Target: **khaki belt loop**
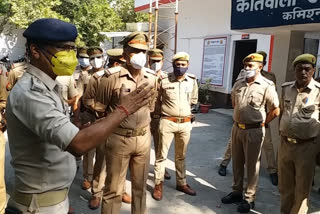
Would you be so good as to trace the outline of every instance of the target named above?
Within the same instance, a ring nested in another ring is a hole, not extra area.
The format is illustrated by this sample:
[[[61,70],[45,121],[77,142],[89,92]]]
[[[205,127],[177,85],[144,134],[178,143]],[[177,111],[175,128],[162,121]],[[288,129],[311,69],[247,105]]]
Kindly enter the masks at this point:
[[[129,137],[144,136],[147,132],[147,127],[140,127],[142,128],[133,129],[117,128],[114,132],[114,133],[122,136]]]

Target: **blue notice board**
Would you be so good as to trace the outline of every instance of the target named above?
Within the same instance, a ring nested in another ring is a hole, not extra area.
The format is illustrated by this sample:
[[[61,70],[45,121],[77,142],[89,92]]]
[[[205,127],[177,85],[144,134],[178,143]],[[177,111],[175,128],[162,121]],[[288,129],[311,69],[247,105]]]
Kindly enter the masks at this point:
[[[231,25],[231,29],[234,30],[267,27],[272,27],[286,25],[302,24],[311,23],[320,23],[320,0],[232,0],[232,8]]]

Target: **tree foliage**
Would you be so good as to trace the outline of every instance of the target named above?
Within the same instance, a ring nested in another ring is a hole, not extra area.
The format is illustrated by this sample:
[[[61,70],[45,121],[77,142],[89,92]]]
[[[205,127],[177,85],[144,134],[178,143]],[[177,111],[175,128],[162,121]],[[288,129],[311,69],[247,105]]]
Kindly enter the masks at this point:
[[[85,44],[89,46],[96,45],[105,38],[98,33],[124,30],[126,22],[139,22],[148,20],[147,14],[137,13],[134,12],[134,0],[40,0],[0,0],[0,33],[4,30],[3,26],[8,23],[15,25],[20,28],[26,28],[31,23],[37,19],[42,18],[56,18],[73,23],[77,26],[79,33],[77,43],[83,45]]]

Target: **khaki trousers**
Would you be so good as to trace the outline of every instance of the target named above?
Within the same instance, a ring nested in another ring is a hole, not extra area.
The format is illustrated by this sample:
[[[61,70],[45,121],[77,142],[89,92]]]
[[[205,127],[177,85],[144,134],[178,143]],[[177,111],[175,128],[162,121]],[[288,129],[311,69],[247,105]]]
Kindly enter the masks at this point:
[[[103,195],[102,210],[102,214],[119,214],[120,212],[123,190],[124,185],[128,168],[129,166],[132,185],[132,197],[131,214],[147,214],[146,203],[146,184],[149,170],[151,138],[150,129],[151,128],[147,127],[147,132],[144,136],[130,137],[121,136],[113,133],[109,138],[106,146],[107,176]]]
[[[186,170],[185,161],[188,143],[189,143],[192,127],[191,122],[181,123],[177,123],[170,121],[166,119],[161,119],[159,129],[160,138],[158,152],[157,151],[154,170],[155,176],[155,184],[157,185],[164,181],[165,167],[165,163],[172,140],[175,139],[175,156],[176,178],[176,183],[178,186],[187,185],[186,178]]]
[[[6,193],[5,176],[5,146],[6,140],[1,130],[0,132],[0,214],[4,214],[5,213],[6,201]]]
[[[92,189],[92,194],[93,196],[101,198],[103,194],[103,188],[105,183],[106,175],[107,177],[106,166],[105,154],[106,148],[106,143],[101,143],[96,149],[96,160],[94,166],[93,174]]]
[[[267,163],[267,170],[269,174],[277,173],[277,168],[274,150],[272,142],[271,132],[270,128],[266,128],[266,133],[263,144],[263,150],[266,157]],[[227,167],[231,159],[231,138],[230,138],[222,161],[221,164],[222,165]]]
[[[281,214],[306,214],[308,210],[309,195],[312,187],[312,183],[314,175],[315,164],[315,160],[317,155],[319,151],[319,144],[318,139],[313,141],[295,144],[287,142],[285,138],[282,136],[278,154],[279,176],[279,187],[281,203]]]
[[[93,149],[84,155],[83,156],[83,177],[90,182],[92,182],[93,178],[94,165],[94,161],[96,150],[97,149]],[[81,112],[80,116],[82,125],[84,125],[88,123],[89,122],[93,123],[95,120],[95,116],[85,111],[86,112]]]
[[[234,178],[233,187],[233,191],[236,192],[242,193],[243,191],[244,171],[246,166],[247,176],[247,183],[244,194],[244,198],[249,202],[255,201],[255,195],[259,176],[260,164],[261,150],[264,139],[265,133],[265,127],[244,130],[239,128],[234,124],[232,130],[232,144],[231,146],[232,154],[233,174]]]
[[[158,150],[159,140],[159,132],[160,118],[158,119],[152,119],[150,125],[151,129],[151,133],[153,137],[153,139],[155,152],[156,154]]]

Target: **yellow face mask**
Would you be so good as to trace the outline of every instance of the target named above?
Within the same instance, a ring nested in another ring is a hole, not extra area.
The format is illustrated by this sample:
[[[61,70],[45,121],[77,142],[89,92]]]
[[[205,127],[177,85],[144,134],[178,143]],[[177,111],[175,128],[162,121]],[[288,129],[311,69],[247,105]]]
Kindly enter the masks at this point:
[[[52,68],[54,73],[58,76],[70,76],[74,73],[75,69],[78,64],[78,61],[76,56],[76,52],[74,50],[71,50],[67,51],[60,51],[55,54],[54,55],[51,60],[51,62],[53,66]]]

